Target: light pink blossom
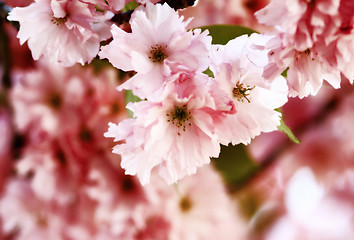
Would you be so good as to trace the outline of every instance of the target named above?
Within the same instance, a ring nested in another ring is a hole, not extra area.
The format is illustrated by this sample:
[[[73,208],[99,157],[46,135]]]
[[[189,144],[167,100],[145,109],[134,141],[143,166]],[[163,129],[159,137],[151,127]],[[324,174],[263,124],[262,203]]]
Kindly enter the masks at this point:
[[[55,206],[50,206],[50,204],[45,204],[38,199],[33,192],[30,187],[25,181],[17,180],[12,180],[8,185],[4,196],[0,202],[0,215],[3,220],[3,231],[9,234],[15,231],[16,235],[16,239],[22,240],[26,239],[30,240],[47,239],[60,240],[63,236],[65,227],[69,222],[64,217],[60,211],[56,211]]]
[[[43,131],[51,136],[59,134],[73,128],[79,124],[80,120],[79,110],[82,109],[82,102],[88,100],[88,94],[90,87],[90,83],[83,80],[93,78],[92,72],[88,71],[83,71],[78,68],[69,69],[58,66],[50,66],[41,61],[37,68],[30,71],[14,71],[13,76],[14,82],[14,86],[11,92],[11,98],[15,111],[15,123],[18,130],[22,132],[31,131]]]
[[[169,237],[164,239],[176,240],[180,239],[193,240],[203,240],[219,238],[224,240],[239,239],[245,239],[245,232],[246,224],[238,214],[233,202],[227,192],[220,176],[211,165],[207,165],[198,169],[197,174],[186,177],[181,180],[174,186],[165,186],[155,174],[151,180],[151,184],[144,187],[151,197],[150,204],[146,208],[140,210],[147,215],[146,220],[141,223],[140,231],[147,235],[152,235],[154,230],[149,228],[149,218],[158,217],[162,222],[167,220],[168,226],[166,222],[160,230]]]
[[[160,169],[159,174],[170,184],[185,176],[195,173],[197,168],[210,162],[209,158],[213,156],[217,157],[220,150],[218,139],[216,135],[215,128],[220,123],[226,112],[230,110],[229,106],[225,103],[216,101],[217,97],[212,95],[213,93],[208,87],[209,78],[205,75],[197,76],[194,79],[187,75],[181,74],[179,79],[180,83],[175,85],[172,81],[165,89],[165,96],[160,102],[153,102],[145,101],[127,105],[134,113],[135,119],[129,119],[117,124],[110,123],[109,131],[104,136],[116,138],[113,141],[119,141],[113,150],[114,153],[121,154],[122,160],[121,166],[126,169],[126,174],[137,175],[143,185],[148,183],[152,169],[156,167]],[[184,85],[190,88],[183,88]]]
[[[53,63],[58,63],[64,66],[70,66],[78,62],[83,65],[93,59],[98,54],[100,41],[109,38],[109,24],[105,23],[106,18],[103,16],[94,16],[86,4],[79,1],[67,0],[63,1],[53,0],[38,0],[26,7],[15,7],[9,14],[8,19],[12,21],[20,21],[20,29],[17,36],[22,44],[27,41],[33,57],[36,61],[42,56]]]
[[[225,46],[218,46],[215,52],[214,61],[211,68],[220,87],[233,103],[236,111],[228,114],[221,129],[217,129],[221,143],[226,145],[230,142],[234,144],[242,143],[247,144],[256,136],[263,132],[275,131],[280,123],[280,118],[281,114],[275,110],[287,102],[287,88],[285,79],[279,75],[274,77],[271,81],[262,78],[263,68],[267,63],[267,51],[257,49],[252,43],[259,41],[263,41],[261,35],[254,34],[249,37],[244,35],[228,42]]]
[[[328,0],[310,1],[289,0],[287,1],[272,1],[268,6],[256,13],[258,20],[262,23],[274,26],[277,30],[277,36],[267,44],[267,48],[272,49],[269,53],[270,64],[266,68],[265,77],[273,76],[273,73],[277,74],[289,68],[287,75],[290,96],[303,98],[309,95],[316,95],[324,80],[325,80],[335,88],[339,88],[342,79],[348,79],[352,84],[354,77],[353,68],[351,64],[353,45],[353,17],[352,2],[336,0],[332,1]]]
[[[261,23],[274,26],[278,29],[278,31],[286,33],[285,41],[292,41],[294,46],[298,51],[304,51],[307,49],[312,47],[313,43],[319,39],[326,38],[326,35],[330,37],[329,32],[334,31],[336,27],[336,23],[332,21],[332,18],[338,14],[339,4],[340,0],[320,0],[312,1],[290,0],[284,1],[274,0],[267,6],[256,13],[256,17]],[[285,45],[289,45],[286,42]]]
[[[146,7],[142,6],[138,7],[133,13],[130,21],[132,32],[128,33],[112,24],[112,29],[113,41],[108,45],[102,47],[99,54],[101,58],[106,58],[116,67],[125,71],[130,71],[135,70],[137,74],[119,87],[119,89],[132,89],[134,94],[143,99],[148,98],[156,91],[160,89],[165,77],[177,72],[181,68],[193,71],[197,71],[201,72],[207,69],[209,62],[209,50],[211,43],[211,37],[207,36],[208,32],[206,31],[202,33],[198,30],[187,31],[186,27],[189,21],[183,21],[183,17],[179,17],[178,13],[166,4],[154,4],[147,3]]]
[[[310,168],[303,167],[297,171],[288,183],[285,194],[285,204],[288,214],[280,218],[269,232],[266,239],[314,239],[318,238],[323,239],[350,239],[353,234],[353,210],[352,199],[345,198],[335,194],[335,192],[331,192],[318,182]]]
[[[265,67],[264,76],[266,78],[270,78],[278,75],[287,68],[287,80],[289,88],[289,96],[302,98],[311,95],[316,95],[322,85],[324,80],[337,89],[340,87],[341,80],[340,71],[332,66],[328,60],[322,55],[326,48],[327,48],[327,54],[335,53],[326,47],[323,42],[318,42],[313,44],[312,48],[309,48],[304,51],[299,51],[290,44],[284,46],[283,39],[284,34],[280,34],[269,40],[266,46],[271,49],[269,53],[269,65]]]

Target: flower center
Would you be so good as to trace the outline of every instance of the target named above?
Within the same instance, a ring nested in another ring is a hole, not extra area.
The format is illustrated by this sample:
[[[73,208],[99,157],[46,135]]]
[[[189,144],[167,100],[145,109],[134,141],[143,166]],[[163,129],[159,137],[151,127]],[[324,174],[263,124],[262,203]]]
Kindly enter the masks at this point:
[[[83,142],[88,143],[92,141],[94,136],[93,135],[89,128],[88,128],[84,126],[83,126],[80,131],[79,134],[79,139]]]
[[[191,200],[187,197],[183,197],[183,199],[182,197],[179,203],[180,208],[182,211],[183,212],[187,212],[191,209],[193,204],[192,204]]]
[[[52,94],[48,96],[47,102],[51,108],[56,109],[54,110],[59,110],[61,108],[62,104],[62,96],[58,93],[52,93]]]
[[[245,98],[249,104],[250,102],[250,101],[248,97],[250,93],[251,90],[255,88],[254,86],[252,87],[248,86],[244,86],[243,83],[239,84],[238,82],[234,88],[233,87],[232,94],[238,101],[243,102]]]
[[[167,117],[169,117],[168,122],[172,122],[179,130],[182,126],[183,131],[185,131],[187,123],[190,127],[191,125],[192,124],[188,121],[191,119],[191,112],[188,110],[186,105],[182,105],[184,106],[175,106],[173,110],[169,113],[166,114]],[[179,135],[180,135],[179,131],[178,134]]]
[[[135,184],[132,177],[127,175],[124,175],[124,177],[121,184],[121,188],[122,192],[126,193],[133,192],[133,191],[135,188]]]
[[[53,17],[51,20],[52,23],[58,26],[63,24],[67,22],[67,16],[66,16],[62,18],[59,18]]]
[[[58,149],[55,153],[55,158],[61,166],[65,166],[67,163],[67,158],[64,152],[60,149]]]
[[[315,6],[316,2],[316,0],[306,0],[307,3],[310,8],[313,8]]]
[[[166,47],[168,46],[163,46],[156,44],[156,45],[151,47],[150,54],[150,58],[152,62],[161,63],[169,56],[166,53]]]

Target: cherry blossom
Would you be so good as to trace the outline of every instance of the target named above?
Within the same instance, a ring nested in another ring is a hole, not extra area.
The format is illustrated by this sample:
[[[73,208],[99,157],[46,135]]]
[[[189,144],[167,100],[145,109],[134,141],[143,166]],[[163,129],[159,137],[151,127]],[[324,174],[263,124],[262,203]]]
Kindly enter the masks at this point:
[[[30,71],[17,71],[13,73],[14,83],[14,87],[11,93],[16,114],[15,119],[16,126],[19,130],[24,132],[30,129],[33,133],[35,130],[44,131],[48,134],[53,135],[58,135],[61,131],[65,131],[72,128],[78,124],[80,117],[77,111],[81,108],[81,104],[84,100],[88,100],[89,84],[85,82],[80,74],[83,73],[77,68],[68,70],[58,66],[51,67],[42,61],[38,64],[38,69],[34,69]],[[85,72],[87,77],[92,77],[91,73]],[[61,125],[60,131],[58,131],[59,125]]]
[[[0,202],[0,214],[4,221],[3,229],[5,233],[15,232],[17,239],[52,239],[57,240],[62,239],[65,227],[69,223],[63,215],[63,213],[55,209],[55,206],[46,205],[37,198],[31,190],[28,184],[24,181],[16,180],[18,181],[11,181],[7,188],[5,197],[2,198]],[[20,229],[16,232],[16,228]]]
[[[100,41],[110,38],[109,31],[110,24],[104,22],[107,18],[103,16],[94,16],[89,10],[86,4],[79,1],[68,0],[64,1],[50,0],[38,0],[26,7],[16,7],[9,14],[8,19],[12,21],[20,21],[20,29],[17,36],[22,44],[27,41],[30,49],[32,53],[33,59],[37,60],[42,56],[53,63],[58,63],[64,66],[70,66],[78,62],[83,65],[93,59],[98,54]]]
[[[247,144],[253,138],[263,132],[275,131],[280,124],[280,118],[281,114],[275,110],[283,105],[287,102],[287,88],[285,79],[279,75],[274,77],[272,81],[268,81],[262,77],[263,69],[267,62],[267,51],[262,50],[252,49],[252,42],[259,41],[261,36],[253,34],[250,38],[245,35],[230,41],[224,46],[218,46],[215,53],[215,61],[211,68],[215,75],[215,78],[221,88],[233,103],[236,111],[228,114],[221,129],[218,129],[221,143],[226,145],[230,142],[234,144],[242,143]]]
[[[122,167],[126,169],[126,174],[137,175],[143,185],[149,182],[150,174],[154,167],[159,167],[159,174],[170,184],[185,176],[195,173],[197,168],[210,162],[209,158],[218,156],[220,149],[218,139],[215,133],[215,127],[220,124],[226,112],[230,111],[230,107],[227,103],[217,100],[218,96],[210,90],[208,92],[208,83],[209,79],[206,75],[196,76],[192,78],[188,75],[183,74],[179,76],[179,81],[185,83],[180,85],[172,82],[166,86],[163,99],[159,102],[153,102],[145,101],[132,104],[128,104],[128,108],[134,112],[135,119],[128,119],[118,124],[118,125],[111,123],[105,137],[113,137],[115,141],[120,141],[120,143],[114,147],[113,152],[122,155]],[[182,86],[187,84],[188,88]]]
[[[285,203],[288,214],[280,218],[268,234],[266,239],[283,239],[284,237],[288,239],[312,239],[316,238],[327,239],[348,239],[348,236],[353,236],[353,211],[352,200],[337,196],[324,188],[316,179],[310,168],[300,168],[294,175],[288,184],[285,195]],[[301,194],[302,198],[298,198],[299,194]]]
[[[178,13],[166,4],[157,4],[155,5],[147,3],[146,7],[142,6],[138,7],[133,13],[130,21],[132,32],[128,33],[113,24],[111,30],[113,37],[113,41],[108,45],[102,47],[99,54],[101,58],[107,58],[115,67],[124,71],[136,71],[137,74],[119,87],[119,89],[132,89],[134,94],[141,98],[151,98],[155,91],[159,90],[166,77],[177,72],[182,68],[191,71],[195,71],[202,72],[208,68],[209,61],[209,51],[211,44],[211,37],[207,36],[208,32],[206,31],[195,30],[187,31],[186,27],[190,20],[183,21],[183,17],[179,17]]]
[[[287,73],[287,80],[289,88],[289,96],[302,98],[311,95],[316,95],[323,84],[324,80],[337,89],[340,87],[341,80],[340,71],[332,66],[328,60],[324,57],[322,53],[326,47],[323,43],[317,43],[313,44],[312,48],[309,48],[304,51],[299,51],[291,45],[286,46],[282,43],[284,34],[280,34],[269,40],[267,44],[271,50],[269,53],[270,64],[265,67],[264,76],[266,78],[270,78],[280,74],[284,69],[288,68]]]
[[[140,218],[136,220],[136,226],[138,226],[137,239],[156,239],[150,237],[153,236],[157,239],[169,239],[173,240],[182,239],[193,240],[198,239],[202,240],[218,237],[225,240],[237,238],[241,239],[245,239],[245,224],[236,209],[228,193],[218,172],[209,164],[198,169],[197,173],[191,176],[186,177],[181,180],[175,186],[166,186],[156,175],[152,175],[151,184],[144,186],[150,201],[147,207],[140,209]],[[161,224],[160,228],[156,229],[158,223]],[[213,192],[212,195],[207,193]],[[141,219],[141,216],[146,218]]]
[[[316,1],[273,1],[266,7],[256,13],[258,20],[262,23],[275,26],[278,31],[275,37],[266,46],[272,50],[269,53],[270,64],[266,68],[265,77],[272,76],[289,68],[287,78],[289,85],[289,94],[292,98],[297,96],[301,98],[311,95],[316,95],[324,80],[331,84],[335,88],[339,88],[342,78],[341,73],[352,83],[353,79],[353,69],[350,64],[352,58],[351,53],[353,35],[351,29],[352,13],[350,6],[350,1],[341,1],[337,0],[333,1],[326,0]]]

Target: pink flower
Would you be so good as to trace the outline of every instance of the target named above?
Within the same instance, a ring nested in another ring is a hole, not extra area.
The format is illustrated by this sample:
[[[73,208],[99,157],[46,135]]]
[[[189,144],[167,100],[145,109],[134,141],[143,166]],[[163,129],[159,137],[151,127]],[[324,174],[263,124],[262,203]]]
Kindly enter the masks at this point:
[[[54,205],[46,204],[39,200],[32,191],[29,185],[25,181],[17,180],[12,180],[8,185],[4,196],[0,202],[0,215],[3,220],[3,229],[5,233],[10,233],[15,232],[16,239],[22,240],[26,239],[31,240],[38,240],[47,239],[60,240],[63,236],[65,227],[69,222],[64,217],[61,212],[56,210]]]
[[[177,240],[181,239],[192,240],[204,240],[220,238],[224,240],[239,239],[244,239],[246,225],[238,215],[236,210],[224,186],[222,179],[211,165],[200,167],[196,174],[191,176],[186,177],[178,182],[175,186],[167,186],[160,181],[159,178],[152,177],[151,184],[144,187],[151,196],[151,203],[145,209],[141,209],[143,213],[141,215],[147,214],[146,220],[141,225],[139,233],[143,232],[146,236],[149,232],[152,236],[156,228],[150,228],[149,220],[155,216],[163,222],[167,221],[159,231],[168,236],[164,239]]]
[[[54,202],[48,201],[44,201],[35,194],[28,183],[23,180],[14,180],[10,181],[4,194],[0,201],[0,215],[3,221],[3,230],[7,235],[12,235],[19,240],[42,240],[51,239],[56,240],[69,239],[78,240],[85,239],[89,240],[125,239],[123,234],[114,234],[103,223],[99,222],[95,215],[97,203],[89,199],[83,194],[78,193],[75,197],[69,204],[62,206],[58,205]],[[118,224],[123,226],[125,218]]]
[[[354,78],[354,69],[352,65],[352,62],[354,58],[354,0],[341,0],[338,13],[335,19],[337,24],[336,26],[335,33],[331,34],[331,38],[326,41],[327,45],[323,47],[323,54],[326,59],[332,66],[336,68],[353,84]]]
[[[53,0],[39,0],[26,7],[15,7],[9,14],[8,19],[12,21],[20,21],[20,30],[17,36],[22,44],[27,41],[33,57],[36,61],[42,56],[53,63],[58,63],[64,66],[70,66],[78,62],[83,65],[87,62],[89,62],[98,54],[100,41],[109,38],[109,24],[102,22],[107,19],[103,16],[93,16],[86,4],[79,1],[67,0],[63,1]]]
[[[341,80],[340,71],[333,67],[330,62],[322,55],[325,50],[329,56],[335,52],[332,49],[327,47],[321,42],[314,43],[312,47],[307,49],[304,51],[299,51],[290,44],[288,45],[284,45],[284,34],[281,33],[272,39],[270,39],[266,46],[270,47],[269,56],[269,65],[265,67],[264,76],[266,78],[271,78],[278,75],[288,67],[287,76],[287,80],[289,88],[289,96],[302,98],[310,95],[316,95],[325,80],[335,88],[339,89]]]
[[[247,144],[256,136],[263,132],[275,131],[280,123],[280,118],[281,114],[275,110],[287,102],[287,88],[285,79],[279,75],[274,77],[270,82],[262,77],[263,68],[267,63],[267,51],[259,50],[252,44],[258,41],[264,41],[261,35],[254,34],[249,37],[245,35],[230,41],[224,46],[218,46],[215,52],[214,61],[211,68],[220,87],[233,103],[236,111],[229,113],[224,122],[218,130],[221,143],[226,145],[231,142],[233,144],[243,143]]]
[[[119,89],[132,89],[135,95],[143,99],[148,98],[156,91],[160,89],[166,77],[182,69],[201,72],[207,69],[209,62],[209,50],[211,43],[211,37],[207,37],[208,31],[201,33],[200,30],[188,31],[187,33],[186,26],[190,21],[183,21],[183,17],[179,17],[178,13],[171,8],[166,4],[162,5],[158,4],[154,5],[147,3],[146,7],[142,6],[138,7],[134,12],[130,20],[132,33],[128,33],[112,24],[112,30],[113,40],[108,46],[103,46],[99,54],[101,58],[106,58],[116,67],[125,71],[135,70],[137,74],[119,87]]]
[[[26,137],[27,143],[17,164],[16,169],[20,175],[32,174],[31,183],[33,188],[37,195],[44,199],[51,200],[55,199],[61,203],[66,203],[72,198],[74,193],[80,189],[88,181],[91,164],[99,160],[104,161],[112,155],[109,150],[112,146],[112,142],[102,136],[106,129],[105,125],[110,121],[123,119],[126,115],[122,93],[115,90],[115,84],[117,77],[113,68],[109,70],[104,69],[99,73],[94,74],[92,68],[85,68],[85,72],[80,67],[64,68],[57,66],[50,67],[45,65],[39,65],[38,69],[28,72],[16,72],[14,76],[15,82],[11,96],[14,107],[14,115],[17,131]]]
[[[327,239],[350,239],[354,235],[353,226],[353,206],[352,204],[353,198],[347,198],[340,194],[336,195],[335,191],[331,192],[322,185],[318,183],[312,171],[308,168],[302,168],[297,171],[289,182],[285,194],[285,205],[288,213],[279,219],[269,232],[266,239],[272,240],[283,239]]]
[[[88,71],[83,71],[78,68],[69,69],[56,66],[50,66],[40,62],[38,68],[30,71],[18,71],[14,72],[13,77],[15,83],[11,93],[11,98],[15,111],[15,122],[16,126],[20,131],[25,132],[31,130],[31,132],[37,131],[44,132],[52,136],[57,135],[64,131],[72,130],[80,121],[80,114],[79,110],[82,109],[83,100],[88,101],[89,86],[90,82],[84,81],[93,77],[92,72]]]
[[[279,0],[274,0],[267,6],[256,13],[256,16],[260,23],[275,26],[279,32],[285,32],[287,35],[285,41],[289,40],[293,42],[295,48],[300,51],[304,51],[309,48],[311,48],[313,44],[318,39],[325,38],[331,34],[327,34],[335,29],[335,24],[331,19],[338,14],[338,9],[340,0],[320,0],[312,1],[290,0],[283,1]]]
[[[32,135],[48,135],[51,137],[79,132],[82,127],[95,129],[93,136],[98,135],[102,136],[105,123],[115,120],[123,120],[126,116],[126,112],[124,108],[124,104],[123,94],[115,90],[116,82],[118,77],[113,69],[103,69],[99,74],[95,74],[92,68],[85,68],[84,70],[79,67],[65,68],[58,66],[46,64],[42,61],[39,61],[36,69],[29,71],[14,71],[13,75],[14,85],[10,95],[14,110],[14,121],[17,129],[22,133],[28,132]],[[103,125],[95,124],[100,121]]]
[[[275,26],[278,31],[277,36],[268,43],[266,47],[272,50],[269,52],[270,64],[266,67],[265,76],[266,78],[283,71],[288,67],[288,80],[290,91],[290,96],[303,98],[311,94],[316,95],[324,80],[328,82],[335,88],[339,88],[343,74],[352,83],[354,79],[354,73],[353,68],[350,63],[354,56],[352,55],[353,45],[353,12],[352,7],[353,3],[349,1],[332,0],[307,1],[289,0],[287,1],[274,1],[263,9],[256,13],[258,20],[262,23]]]
[[[221,123],[221,119],[224,118],[225,112],[229,112],[229,106],[221,101],[220,103],[216,100],[218,96],[212,96],[213,92],[208,87],[208,83],[209,79],[206,75],[196,76],[192,79],[187,75],[181,74],[178,80],[180,82],[177,86],[172,82],[166,86],[163,99],[158,102],[153,102],[145,101],[127,105],[134,113],[135,119],[129,119],[117,124],[110,123],[109,131],[104,135],[107,137],[113,137],[115,141],[119,141],[119,144],[114,147],[113,152],[121,155],[122,159],[121,166],[126,169],[126,174],[137,175],[143,185],[148,183],[152,169],[156,167],[160,169],[159,174],[170,184],[185,176],[195,173],[197,168],[210,162],[209,158],[218,156],[220,149],[218,139],[215,133],[215,127]],[[184,85],[189,87],[184,89]]]

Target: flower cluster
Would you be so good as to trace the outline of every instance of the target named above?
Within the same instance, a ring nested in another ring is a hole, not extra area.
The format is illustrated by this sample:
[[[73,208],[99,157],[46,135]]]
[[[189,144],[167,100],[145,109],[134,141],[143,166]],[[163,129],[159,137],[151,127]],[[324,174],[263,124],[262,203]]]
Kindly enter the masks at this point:
[[[177,192],[174,186],[166,186],[155,176],[148,187],[143,188],[136,177],[125,175],[120,166],[120,159],[111,153],[112,142],[102,135],[109,121],[127,119],[122,92],[115,91],[118,77],[114,69],[105,67],[98,74],[90,67],[83,69],[78,66],[64,68],[39,61],[32,70],[17,70],[13,72],[14,84],[10,93],[10,98],[13,105],[15,130],[23,145],[15,157],[11,155],[9,117],[4,111],[0,114],[0,129],[5,141],[0,141],[1,173],[0,185],[2,194],[0,200],[1,238],[15,236],[17,240],[28,239],[93,239],[97,240],[122,239],[188,239],[186,234],[194,239],[198,239],[224,232],[227,240],[237,235],[233,227],[239,220],[232,210],[233,206],[220,177],[211,166],[206,166],[196,175],[185,179],[179,183]],[[203,222],[198,228],[194,229],[192,223]],[[221,212],[217,214],[207,210],[216,208]],[[206,197],[204,193],[213,190],[213,195]],[[189,221],[191,225],[184,225],[184,221]],[[175,217],[170,217],[171,211]]]
[[[100,41],[110,38],[109,31],[110,25],[106,20],[110,17],[105,15],[94,13],[88,8],[87,4],[80,1],[70,0],[61,1],[51,0],[38,0],[26,7],[17,7],[12,10],[7,19],[20,22],[20,29],[18,34],[21,44],[27,41],[32,53],[33,59],[37,60],[42,56],[52,63],[59,63],[64,66],[71,66],[78,62],[83,65],[91,60],[97,55],[100,45]]]
[[[298,0],[280,1],[274,0],[267,6],[256,13],[258,20],[262,23],[275,27],[276,31],[273,38],[267,43],[267,48],[271,49],[269,53],[270,63],[266,68],[264,76],[268,77],[278,74],[288,68],[287,77],[289,88],[290,96],[303,98],[311,94],[314,95],[318,93],[324,79],[335,88],[340,88],[341,79],[348,79],[352,84],[354,77],[354,69],[350,59],[353,59],[353,48],[354,44],[353,25],[353,0],[326,0],[306,1]]]
[[[141,240],[278,239],[350,239],[353,235],[354,165],[353,161],[354,145],[352,120],[354,100],[352,85],[354,78],[354,0],[198,0],[25,0],[7,0],[0,3],[0,35],[5,37],[0,39],[0,79],[0,239],[108,240],[113,239]],[[290,139],[299,142],[284,121],[292,128],[303,144],[295,145],[283,134],[274,130],[284,131]],[[233,159],[224,156],[225,149],[240,153]],[[263,33],[234,25],[240,23]],[[322,88],[324,82],[334,87]],[[234,24],[204,26],[217,23]],[[221,170],[222,178],[214,168]]]
[[[106,58],[116,67],[125,71],[135,71],[137,74],[117,88],[130,90],[144,101],[126,106],[134,113],[134,119],[125,120],[117,125],[112,123],[105,137],[113,137],[119,143],[112,151],[122,156],[122,167],[126,169],[126,174],[137,175],[143,184],[149,183],[150,174],[155,167],[159,167],[159,174],[169,183],[173,183],[187,175],[195,173],[198,167],[210,162],[210,157],[218,157],[220,150],[220,143],[227,144],[249,143],[251,139],[263,132],[276,130],[280,122],[280,113],[274,110],[282,106],[287,100],[287,87],[284,78],[279,75],[273,79],[267,80],[262,77],[263,69],[267,62],[267,51],[259,49],[253,44],[261,40],[256,33],[250,37],[245,35],[230,42],[225,46],[212,45],[208,31],[193,30],[187,31],[186,27],[188,23],[166,4],[160,5],[146,4],[135,9],[130,21],[132,31],[128,33],[117,27],[112,25],[113,42],[103,47],[99,54],[101,58]],[[210,68],[216,77],[210,77],[203,72]]]

